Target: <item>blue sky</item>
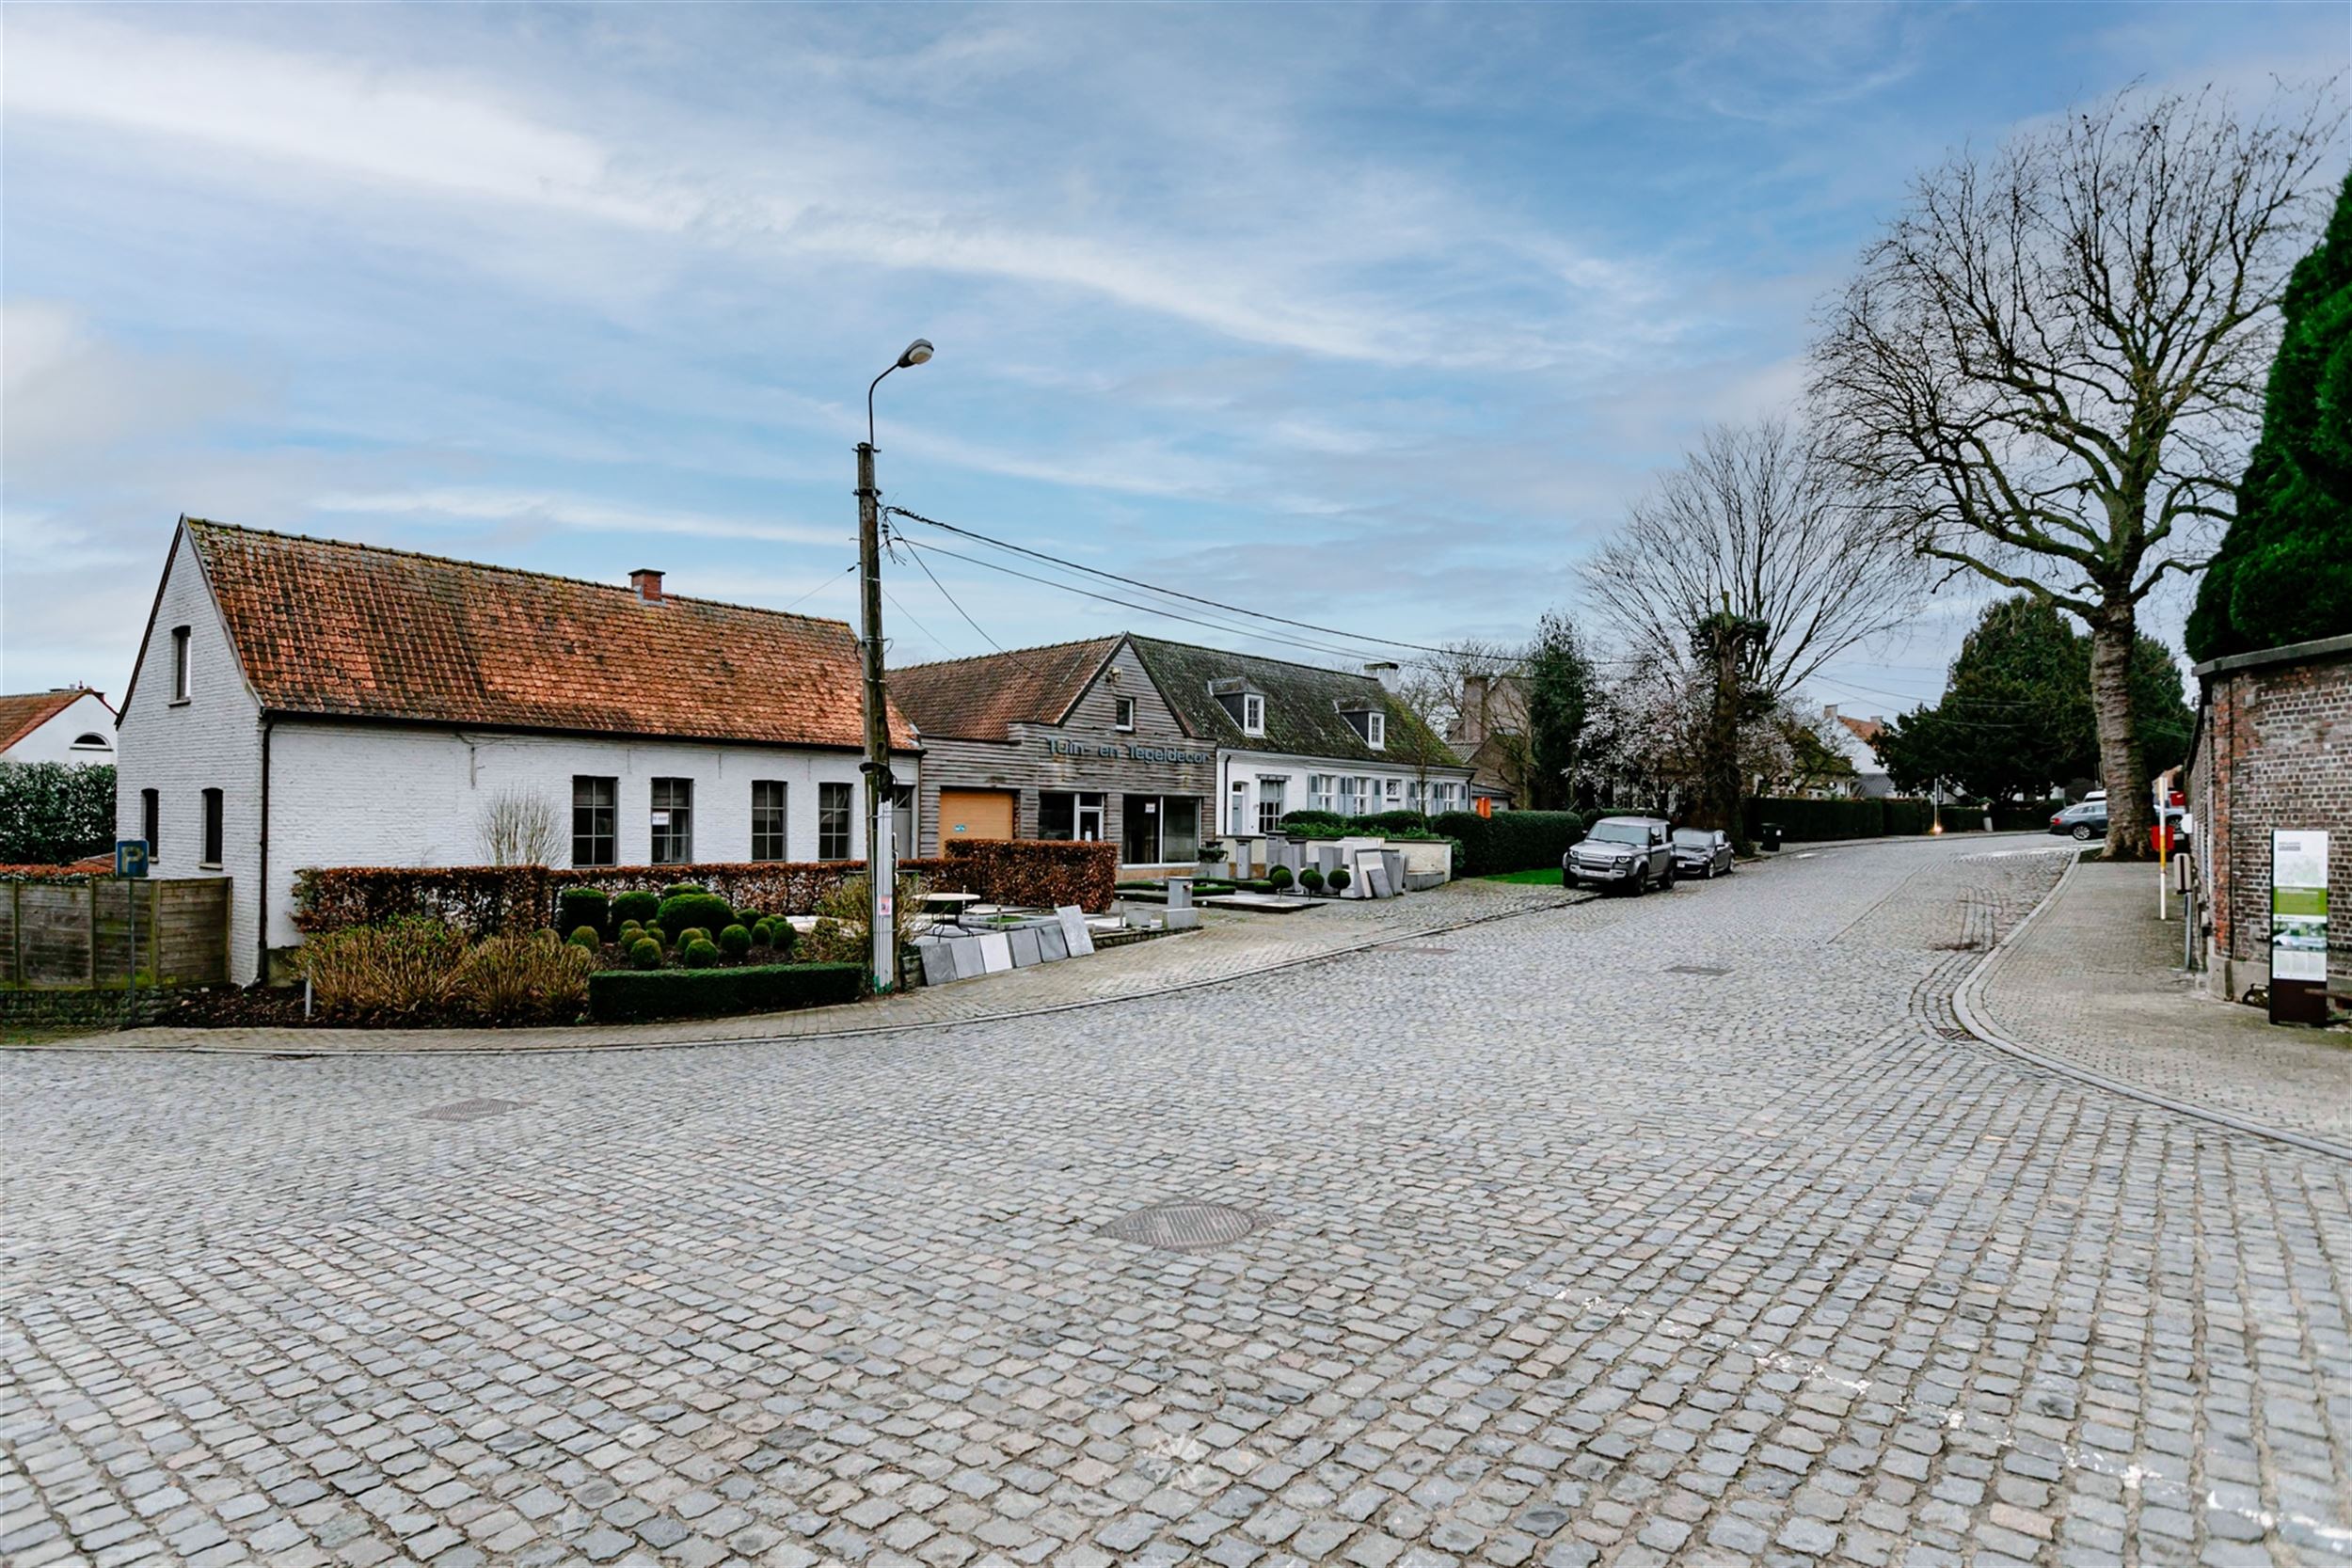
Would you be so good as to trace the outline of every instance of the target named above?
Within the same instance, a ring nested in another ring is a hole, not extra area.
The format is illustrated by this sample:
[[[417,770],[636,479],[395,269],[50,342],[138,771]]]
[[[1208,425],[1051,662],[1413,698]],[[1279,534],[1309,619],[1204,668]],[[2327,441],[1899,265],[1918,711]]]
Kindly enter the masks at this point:
[[[1575,605],[1574,564],[1703,426],[1786,406],[1798,389],[1809,312],[1924,166],[2123,83],[2220,85],[2246,99],[2346,66],[2343,6],[1005,8],[24,8],[0,20],[0,265],[6,450],[0,479],[0,689],[85,681],[119,692],[178,513],[611,579],[655,564],[675,592],[849,616],[853,460],[866,382],[917,334],[940,356],[883,385],[881,472],[889,501],[1203,595],[1416,642],[1523,635],[1545,608]],[[1180,626],[935,558],[941,580],[991,639],[1010,646],[1130,626],[1237,644],[1245,639]],[[1906,641],[1843,661],[1812,695],[1869,713],[1931,695],[1972,600],[1939,600]],[[887,616],[897,661],[986,651],[982,639],[911,564],[893,570]]]

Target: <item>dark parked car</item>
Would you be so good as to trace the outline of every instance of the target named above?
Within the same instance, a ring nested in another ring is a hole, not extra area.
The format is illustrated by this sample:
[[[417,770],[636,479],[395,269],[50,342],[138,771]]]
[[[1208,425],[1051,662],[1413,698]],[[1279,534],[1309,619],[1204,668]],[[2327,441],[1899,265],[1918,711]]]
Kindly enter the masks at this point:
[[[2050,818],[2048,832],[2071,836],[2077,841],[2104,838],[2108,830],[2107,801],[2103,798],[2096,800],[2086,800],[2066,808]]]
[[[1563,885],[1589,884],[1605,889],[1622,889],[1637,895],[1652,885],[1671,887],[1676,879],[1675,857],[1670,840],[1671,825],[1664,818],[1629,816],[1605,817],[1594,823],[1587,835],[1563,857]]]
[[[1717,875],[1729,874],[1733,869],[1734,852],[1727,835],[1720,831],[1681,828],[1673,831],[1671,836],[1674,860],[1678,876],[1710,879]]]

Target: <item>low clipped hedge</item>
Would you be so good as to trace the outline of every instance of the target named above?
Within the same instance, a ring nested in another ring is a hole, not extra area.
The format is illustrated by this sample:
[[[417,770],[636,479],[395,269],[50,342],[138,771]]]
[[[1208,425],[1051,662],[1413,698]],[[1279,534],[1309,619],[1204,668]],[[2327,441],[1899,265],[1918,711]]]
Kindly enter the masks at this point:
[[[1778,824],[1784,842],[1810,842],[1882,836],[1888,831],[1883,802],[1874,799],[1853,800],[1756,797],[1744,802],[1745,835],[1752,840],[1760,839],[1765,822]],[[1925,825],[1911,831],[1927,832]]]
[[[725,968],[599,971],[587,978],[590,1015],[598,1022],[628,1022],[787,1010],[854,1002],[864,993],[866,974],[860,964],[817,963]]]
[[[1455,877],[1474,877],[1545,867],[1557,868],[1567,850],[1584,836],[1585,819],[1573,811],[1496,811],[1490,817],[1466,811],[1441,814],[1430,821],[1433,832],[1454,839],[1461,847],[1454,869]]]

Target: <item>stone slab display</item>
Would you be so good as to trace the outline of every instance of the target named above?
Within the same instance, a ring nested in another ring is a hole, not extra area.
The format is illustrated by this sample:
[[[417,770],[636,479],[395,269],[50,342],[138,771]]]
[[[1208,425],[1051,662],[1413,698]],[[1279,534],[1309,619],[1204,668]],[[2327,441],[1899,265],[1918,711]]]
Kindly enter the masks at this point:
[[[1388,872],[1382,857],[1375,853],[1366,853],[1359,856],[1358,879],[1363,886],[1362,896],[1377,899],[1392,897],[1395,892],[1388,880]],[[1349,892],[1355,892],[1355,888],[1351,886]]]
[[[1017,967],[1034,966],[1044,961],[1036,928],[1027,927],[1014,927],[1005,933],[1009,942],[1012,963]]]
[[[1387,880],[1391,897],[1406,889],[1406,858],[1403,852],[1392,849],[1383,849],[1380,854],[1387,872]]]
[[[983,971],[989,974],[1009,972],[1014,967],[1009,942],[1005,931],[984,932],[977,938]]]
[[[1188,905],[1181,908],[1171,907],[1164,911],[1161,924],[1163,929],[1172,932],[1198,928],[1200,923],[1200,914],[1198,909]]]
[[[972,978],[985,973],[981,939],[976,935],[946,939],[949,958],[957,979]]]
[[[1071,957],[1090,956],[1094,951],[1094,944],[1082,910],[1075,905],[1057,907],[1056,913]]]
[[[954,978],[955,971],[945,942],[938,939],[919,939],[914,943],[921,967],[921,984],[928,986],[943,984]]]
[[[1066,933],[1058,920],[1053,922],[1043,923],[1035,927],[1043,960],[1048,962],[1065,959],[1071,956]]]

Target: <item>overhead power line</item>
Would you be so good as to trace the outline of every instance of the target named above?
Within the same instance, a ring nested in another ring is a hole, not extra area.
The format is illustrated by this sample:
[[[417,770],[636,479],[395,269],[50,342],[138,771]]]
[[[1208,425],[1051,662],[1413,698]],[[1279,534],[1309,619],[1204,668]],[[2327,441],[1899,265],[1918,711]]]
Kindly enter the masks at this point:
[[[1256,621],[1263,621],[1359,643],[1406,649],[1455,657],[1467,657],[1459,650],[1346,630],[1232,605],[1072,561],[898,507],[888,507],[888,513],[995,547],[1075,572]],[[1517,664],[1522,661],[1516,656],[1480,656],[1501,663]],[[1319,651],[1347,654],[1352,650],[1324,648]],[[1048,586],[1066,587],[1070,585],[1048,582]],[[1223,626],[1217,629],[1236,630],[1241,628]],[[1150,609],[1127,604],[1129,608]]]

